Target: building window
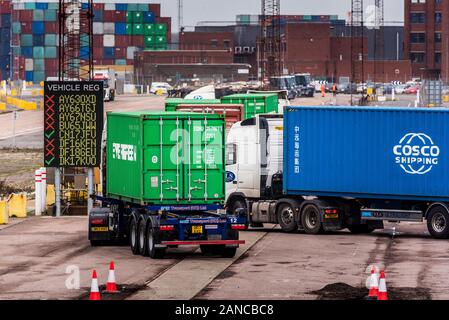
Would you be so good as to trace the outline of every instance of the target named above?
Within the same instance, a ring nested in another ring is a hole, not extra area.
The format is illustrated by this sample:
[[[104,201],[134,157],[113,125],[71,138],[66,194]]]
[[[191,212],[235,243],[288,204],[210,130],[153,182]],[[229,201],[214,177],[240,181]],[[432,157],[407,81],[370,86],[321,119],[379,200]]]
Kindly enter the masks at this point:
[[[440,12],[435,12],[435,23],[437,24],[441,24],[442,22],[442,13]]]
[[[218,41],[216,39],[212,39],[214,40],[211,40],[211,47],[214,48],[218,48]]]
[[[410,59],[412,63],[423,63],[425,60],[425,53],[421,52],[411,52],[410,55]]]
[[[410,15],[410,19],[411,23],[425,23],[425,13],[421,12],[412,12]]]
[[[426,40],[425,33],[411,33],[410,36],[410,42],[413,43],[425,43]]]
[[[437,64],[441,64],[442,59],[442,55],[441,52],[436,52],[435,55],[435,63]]]
[[[225,40],[223,41],[224,47],[225,49],[229,49],[230,47],[230,40]]]
[[[435,32],[435,37],[434,39],[435,43],[441,43],[442,41],[442,33],[438,32],[436,34]]]

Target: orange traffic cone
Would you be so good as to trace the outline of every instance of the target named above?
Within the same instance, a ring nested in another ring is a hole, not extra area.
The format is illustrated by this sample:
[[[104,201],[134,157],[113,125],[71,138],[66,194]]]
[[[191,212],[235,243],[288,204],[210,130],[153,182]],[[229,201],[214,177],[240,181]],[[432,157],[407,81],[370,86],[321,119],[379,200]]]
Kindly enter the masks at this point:
[[[93,270],[92,275],[91,290],[89,300],[101,300],[100,295],[98,284],[97,273],[96,275],[96,270]]]
[[[114,262],[112,261],[111,260],[109,268],[108,281],[107,283],[105,292],[110,293],[116,293],[120,291],[117,288],[115,277],[115,273]]]
[[[370,286],[369,291],[368,298],[373,299],[377,299],[378,289],[378,276],[374,266],[371,270],[370,282]]]
[[[378,291],[377,300],[389,300],[388,297],[387,288],[386,283],[385,274],[384,270],[381,270],[379,283],[379,287]]]

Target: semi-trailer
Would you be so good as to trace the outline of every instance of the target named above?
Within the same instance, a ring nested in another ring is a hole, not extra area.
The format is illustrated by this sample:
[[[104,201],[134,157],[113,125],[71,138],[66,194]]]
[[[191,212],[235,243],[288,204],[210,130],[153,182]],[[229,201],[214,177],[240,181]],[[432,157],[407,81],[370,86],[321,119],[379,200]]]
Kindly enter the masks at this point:
[[[102,193],[95,196],[97,205],[89,212],[89,238],[93,246],[108,243],[129,242],[132,252],[154,258],[162,258],[168,248],[184,245],[200,245],[202,252],[218,254],[228,258],[234,256],[239,245],[245,242],[239,239],[238,232],[246,226],[246,214],[230,215],[223,209],[225,194],[225,158],[224,147],[225,123],[223,115],[186,112],[143,112],[107,112],[106,129],[103,136]]]
[[[381,107],[287,107],[282,115],[260,115],[235,124],[227,135],[227,199],[226,204],[228,212],[240,212],[242,207],[247,209],[249,224],[257,227],[267,223],[278,223],[285,232],[293,232],[299,229],[311,234],[348,228],[352,233],[368,233],[383,227],[383,221],[427,221],[428,232],[435,238],[449,238],[449,163],[448,159],[449,133],[447,129],[449,110],[444,109]]]

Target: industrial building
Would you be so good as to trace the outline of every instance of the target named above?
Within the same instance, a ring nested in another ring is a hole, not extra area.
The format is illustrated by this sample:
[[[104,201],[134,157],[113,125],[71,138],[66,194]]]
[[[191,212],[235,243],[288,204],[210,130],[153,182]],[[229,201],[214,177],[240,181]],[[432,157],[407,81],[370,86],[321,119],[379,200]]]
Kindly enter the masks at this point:
[[[405,51],[412,64],[413,75],[416,77],[427,78],[442,78],[447,82],[449,79],[449,1],[437,0],[405,0],[405,40],[404,45]]]

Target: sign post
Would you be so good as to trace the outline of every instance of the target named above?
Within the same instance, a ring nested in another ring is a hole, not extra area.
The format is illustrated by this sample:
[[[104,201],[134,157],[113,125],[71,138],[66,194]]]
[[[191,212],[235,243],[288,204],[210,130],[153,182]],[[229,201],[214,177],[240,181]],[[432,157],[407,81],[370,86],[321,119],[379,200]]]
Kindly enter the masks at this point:
[[[60,168],[69,167],[87,167],[91,172],[93,167],[99,167],[101,160],[100,154],[103,125],[103,82],[97,81],[47,81],[44,85],[44,167],[55,167],[56,216],[60,216],[61,182]],[[93,180],[89,178],[89,196],[93,193]]]

